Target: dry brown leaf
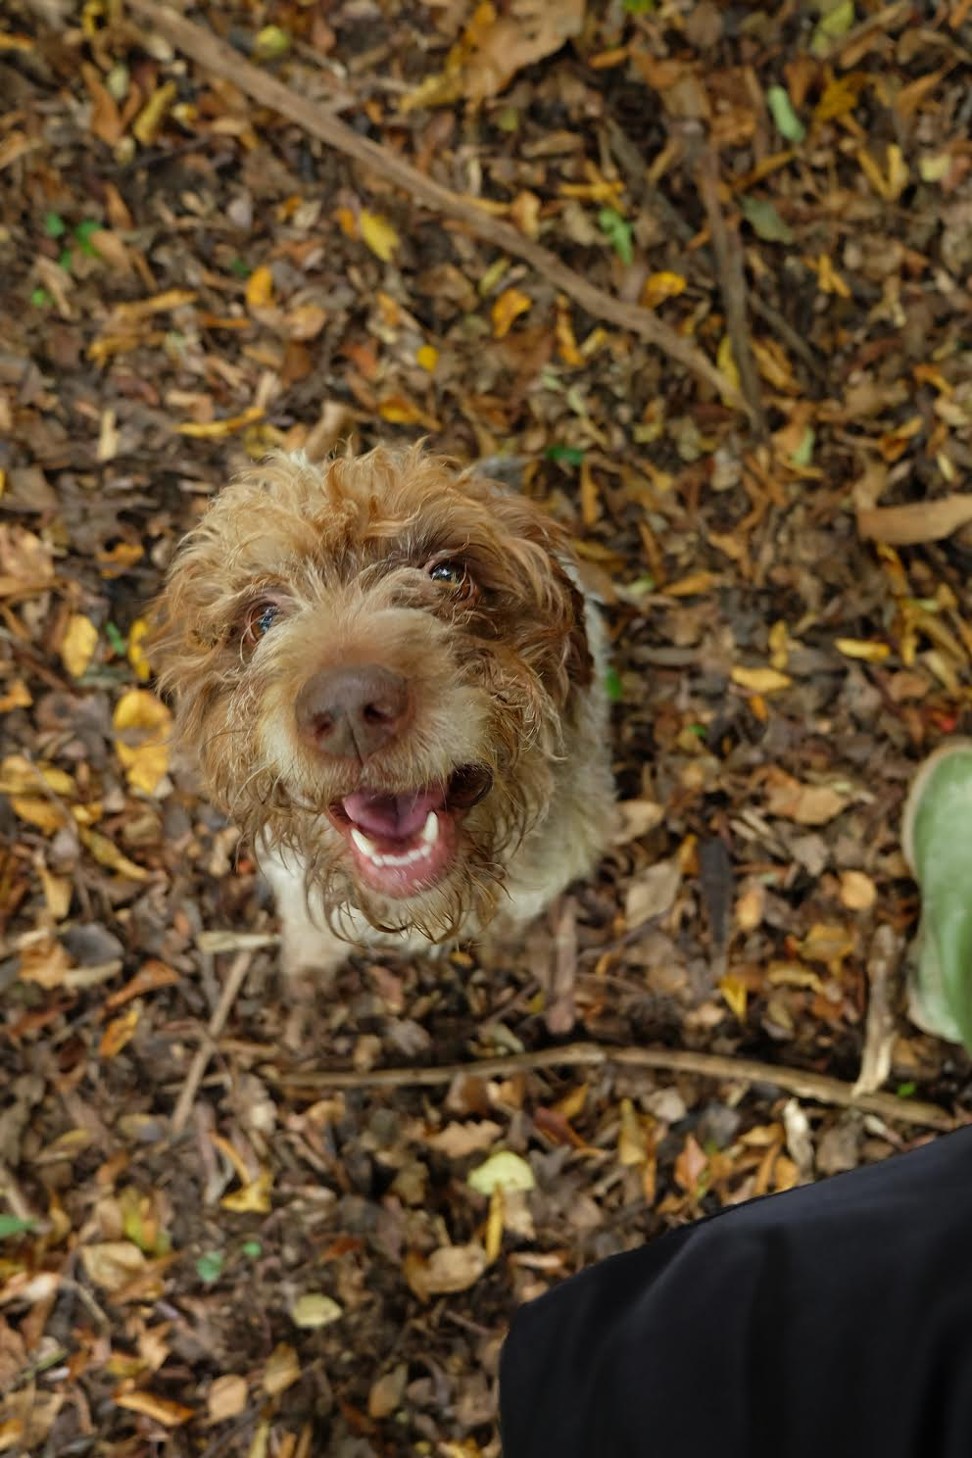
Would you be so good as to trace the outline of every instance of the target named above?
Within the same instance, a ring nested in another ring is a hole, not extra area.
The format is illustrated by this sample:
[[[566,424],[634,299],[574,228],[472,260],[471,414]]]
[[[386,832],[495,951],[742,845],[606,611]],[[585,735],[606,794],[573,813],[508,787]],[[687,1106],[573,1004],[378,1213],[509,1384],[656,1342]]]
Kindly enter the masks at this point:
[[[211,1385],[207,1397],[207,1414],[210,1422],[217,1423],[237,1416],[245,1410],[248,1398],[248,1388],[246,1380],[241,1376],[234,1374],[226,1374],[215,1379]]]
[[[580,33],[584,22],[585,0],[513,0],[501,15],[491,0],[483,0],[477,6],[463,35],[449,55],[443,72],[428,78],[401,103],[404,111],[420,107],[450,104],[461,97],[480,102],[499,93],[518,71],[556,52],[572,37]]]
[[[99,1056],[106,1059],[113,1059],[129,1043],[136,1032],[140,1015],[139,1005],[134,1005],[118,1017],[111,1020],[105,1028],[99,1043]]]
[[[132,861],[107,837],[83,826],[79,826],[78,835],[84,845],[99,864],[129,879],[143,881],[149,879],[149,872],[143,867]]]
[[[267,1395],[273,1397],[278,1396],[296,1382],[300,1376],[300,1367],[296,1351],[289,1344],[281,1343],[274,1348],[268,1361],[263,1375],[262,1386]]]
[[[97,1285],[110,1294],[115,1294],[145,1272],[148,1263],[143,1252],[130,1240],[103,1242],[81,1247],[81,1259],[88,1277]]]
[[[857,526],[860,536],[894,546],[911,545],[944,539],[972,520],[972,494],[953,494],[939,499],[894,506],[865,508],[857,510]]]
[[[770,814],[804,825],[817,826],[826,824],[842,812],[849,803],[849,797],[830,786],[804,784],[781,770],[774,767],[767,776],[767,807]]]
[[[16,525],[0,524],[0,597],[30,593],[41,590],[52,583],[54,576],[53,557],[51,549],[40,537]]]
[[[673,905],[682,877],[682,869],[676,857],[658,863],[635,875],[628,884],[625,899],[625,917],[629,930],[665,913]]]
[[[765,695],[780,691],[791,686],[792,680],[788,675],[770,667],[752,668],[739,666],[731,668],[730,676],[732,681],[749,692],[761,695]]]
[[[375,1420],[381,1420],[392,1415],[401,1405],[408,1379],[408,1364],[401,1363],[377,1379],[370,1388],[368,1400],[368,1415]]]
[[[845,870],[840,877],[840,901],[848,909],[859,911],[869,910],[876,901],[877,891],[873,880],[863,872],[854,870]]]
[[[303,1294],[296,1299],[291,1309],[291,1317],[297,1327],[303,1329],[315,1329],[332,1324],[343,1317],[344,1311],[338,1302],[326,1294],[310,1292]]]
[[[489,1265],[485,1248],[477,1242],[464,1245],[452,1245],[438,1248],[425,1260],[413,1253],[406,1257],[403,1268],[409,1286],[420,1299],[427,1300],[431,1295],[448,1294],[470,1289],[481,1276]]]
[[[614,837],[614,843],[620,845],[626,844],[645,835],[662,823],[665,814],[664,807],[656,802],[641,798],[619,802],[617,809],[619,822]]]
[[[453,1159],[459,1159],[473,1153],[478,1153],[493,1146],[501,1134],[501,1126],[489,1120],[467,1123],[453,1122],[428,1137],[426,1142],[430,1148]]]

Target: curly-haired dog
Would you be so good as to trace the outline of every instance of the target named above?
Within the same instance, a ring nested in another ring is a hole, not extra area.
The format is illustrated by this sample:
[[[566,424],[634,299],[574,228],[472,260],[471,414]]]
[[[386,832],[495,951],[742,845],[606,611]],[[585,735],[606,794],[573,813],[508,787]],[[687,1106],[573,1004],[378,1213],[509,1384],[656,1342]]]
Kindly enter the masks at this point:
[[[249,836],[278,899],[286,970],[334,968],[357,943],[416,950],[477,935],[494,916],[507,927],[533,919],[572,879],[588,874],[608,840],[613,806],[601,635],[597,617],[579,589],[567,540],[559,528],[531,502],[417,448],[399,454],[383,449],[314,466],[301,456],[282,457],[249,471],[220,494],[177,552],[160,604],[157,646],[162,684],[175,695],[177,736],[194,752],[209,794]]]

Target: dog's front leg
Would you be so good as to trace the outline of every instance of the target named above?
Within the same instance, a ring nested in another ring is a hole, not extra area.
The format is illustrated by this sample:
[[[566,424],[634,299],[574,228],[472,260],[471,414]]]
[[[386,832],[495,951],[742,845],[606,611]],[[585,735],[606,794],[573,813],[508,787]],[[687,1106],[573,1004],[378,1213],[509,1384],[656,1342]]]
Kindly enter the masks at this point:
[[[259,865],[273,892],[281,930],[281,966],[286,977],[303,978],[312,975],[326,978],[335,971],[348,956],[350,945],[336,936],[326,924],[322,915],[317,920],[308,904],[303,867],[298,858],[260,847],[258,854]]]

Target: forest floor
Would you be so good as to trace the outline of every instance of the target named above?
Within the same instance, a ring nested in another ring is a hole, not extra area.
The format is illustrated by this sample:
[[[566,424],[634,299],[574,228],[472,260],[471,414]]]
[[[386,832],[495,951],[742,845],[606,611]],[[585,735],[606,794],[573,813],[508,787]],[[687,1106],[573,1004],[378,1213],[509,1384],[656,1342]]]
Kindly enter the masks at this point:
[[[917,764],[939,740],[970,728],[969,467],[972,460],[972,3],[524,0],[475,7],[460,0],[217,0],[179,17],[151,0],[6,0],[0,36],[0,989],[0,1452],[51,1458],[270,1458],[497,1455],[496,1359],[513,1310],[584,1265],[734,1202],[881,1159],[971,1117],[967,1057],[909,1024],[900,987],[918,901],[898,843],[902,800]],[[293,1046],[270,906],[248,848],[170,760],[144,639],[148,609],[176,541],[235,469],[271,449],[411,441],[420,437],[541,500],[568,527],[611,630],[615,762],[624,830],[594,879],[575,888],[518,952],[484,962],[471,949],[426,966],[356,958],[316,1000],[312,1046]],[[556,1018],[539,991],[553,975]]]

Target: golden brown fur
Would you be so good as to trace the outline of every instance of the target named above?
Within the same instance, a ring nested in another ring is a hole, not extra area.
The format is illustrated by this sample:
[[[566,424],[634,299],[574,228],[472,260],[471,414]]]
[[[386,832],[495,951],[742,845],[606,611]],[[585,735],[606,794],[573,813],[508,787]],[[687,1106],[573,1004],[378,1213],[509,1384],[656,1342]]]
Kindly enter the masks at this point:
[[[332,964],[349,950],[334,937],[418,946],[477,933],[492,917],[505,892],[514,920],[534,914],[573,877],[589,870],[606,841],[611,802],[601,664],[595,666],[597,623],[571,575],[569,546],[559,528],[531,503],[417,448],[399,454],[383,449],[314,466],[301,457],[278,458],[249,471],[221,493],[178,551],[159,607],[155,652],[162,684],[175,698],[177,735],[194,753],[209,793],[254,843],[279,899],[287,965]],[[405,794],[417,786],[447,784],[458,767],[475,764],[493,785],[481,802],[455,813],[458,841],[454,864],[439,882],[403,899],[379,894],[360,882],[332,809],[353,792]],[[308,746],[295,727],[294,705],[308,674],[348,663],[382,663],[409,683],[413,710],[407,728],[379,751],[360,760],[332,759]],[[459,588],[431,579],[430,563],[461,563],[466,576]],[[278,615],[259,637],[266,603]]]

